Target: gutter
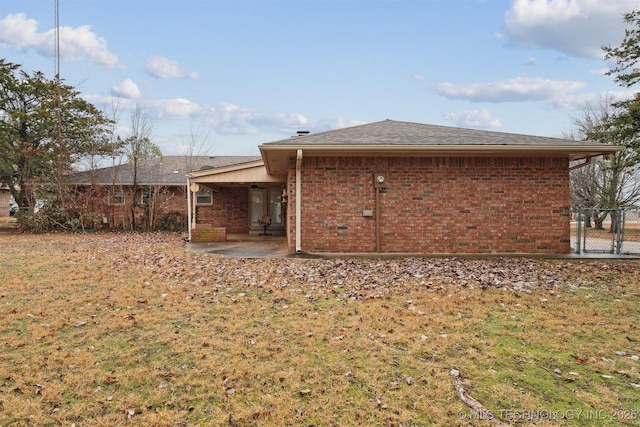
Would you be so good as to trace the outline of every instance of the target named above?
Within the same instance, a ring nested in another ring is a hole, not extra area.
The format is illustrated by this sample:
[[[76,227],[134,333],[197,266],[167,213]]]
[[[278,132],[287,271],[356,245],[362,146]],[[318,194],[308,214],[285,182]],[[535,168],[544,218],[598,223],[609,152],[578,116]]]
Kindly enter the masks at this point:
[[[309,152],[349,152],[354,151],[358,152],[379,153],[386,156],[393,152],[420,153],[431,155],[435,152],[445,156],[455,154],[466,153],[475,155],[485,153],[490,155],[501,154],[507,155],[512,154],[516,155],[525,153],[530,154],[552,154],[559,155],[573,153],[597,153],[601,154],[621,151],[621,147],[604,144],[594,143],[592,144],[560,145],[531,145],[475,144],[447,144],[431,145],[409,144],[308,144],[303,148]],[[263,154],[267,152],[291,151],[299,148],[289,145],[281,145],[267,146],[261,145],[260,148]]]
[[[296,210],[295,214],[296,216],[295,221],[296,225],[295,248],[296,254],[302,253],[301,242],[301,217],[302,199],[301,192],[302,188],[301,177],[301,166],[303,157],[303,153],[302,149],[298,149],[296,156]]]

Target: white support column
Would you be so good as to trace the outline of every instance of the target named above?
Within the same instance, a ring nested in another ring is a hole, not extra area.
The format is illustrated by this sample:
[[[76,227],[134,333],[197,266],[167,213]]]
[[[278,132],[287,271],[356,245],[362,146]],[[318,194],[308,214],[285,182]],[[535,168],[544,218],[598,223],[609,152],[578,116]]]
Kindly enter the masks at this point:
[[[188,221],[188,241],[191,242],[192,221],[191,188],[191,183],[189,177],[187,177],[187,189]]]
[[[302,188],[301,177],[301,169],[303,154],[302,150],[298,148],[296,159],[296,225],[296,230],[295,243],[296,253],[302,253],[301,242],[301,220],[302,198],[301,192]]]

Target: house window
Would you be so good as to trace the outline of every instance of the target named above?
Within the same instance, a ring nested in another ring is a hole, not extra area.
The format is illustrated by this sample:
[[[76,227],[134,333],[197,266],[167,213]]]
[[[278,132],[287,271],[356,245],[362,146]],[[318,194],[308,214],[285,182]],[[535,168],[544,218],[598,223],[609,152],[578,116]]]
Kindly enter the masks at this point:
[[[211,189],[202,187],[197,191],[196,196],[196,204],[202,205],[207,204],[212,204],[212,193]]]
[[[141,197],[141,202],[142,206],[149,206],[152,204],[153,196],[152,189],[147,188],[143,189],[142,188]]]
[[[114,188],[113,193],[113,204],[116,205],[122,205],[125,203],[125,199],[124,194],[121,188]]]

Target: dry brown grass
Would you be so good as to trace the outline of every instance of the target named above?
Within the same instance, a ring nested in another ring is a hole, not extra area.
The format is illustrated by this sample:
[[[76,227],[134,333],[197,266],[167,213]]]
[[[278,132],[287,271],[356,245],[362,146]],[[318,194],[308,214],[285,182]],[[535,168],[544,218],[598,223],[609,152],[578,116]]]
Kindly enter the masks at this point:
[[[565,418],[551,422],[536,420],[536,425],[632,425],[638,422],[638,390],[633,384],[640,384],[638,329],[640,319],[639,264],[627,262],[596,263],[523,260],[493,264],[488,274],[509,276],[516,269],[535,269],[535,277],[556,277],[554,285],[522,290],[509,286],[488,286],[463,279],[480,265],[459,263],[459,280],[409,275],[363,293],[350,290],[351,283],[361,283],[372,268],[398,270],[399,261],[352,261],[353,277],[337,277],[325,269],[336,264],[320,260],[244,260],[187,252],[176,235],[0,235],[0,425],[153,426],[412,425],[469,425],[470,410],[456,397],[449,369],[459,369],[468,392],[504,420],[548,410]],[[327,283],[318,283],[311,273],[318,270]],[[490,425],[488,421],[472,420],[471,425]],[[611,420],[613,415],[628,415],[627,420]]]

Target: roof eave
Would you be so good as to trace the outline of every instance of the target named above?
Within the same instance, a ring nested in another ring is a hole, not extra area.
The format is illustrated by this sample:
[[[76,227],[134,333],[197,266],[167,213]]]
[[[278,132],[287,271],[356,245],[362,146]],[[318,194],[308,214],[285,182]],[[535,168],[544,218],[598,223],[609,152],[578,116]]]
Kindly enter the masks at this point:
[[[214,168],[209,168],[191,172],[186,174],[186,177],[190,178],[196,178],[202,176],[216,174],[220,174],[228,172],[259,167],[263,166],[264,163],[263,160],[255,160],[253,161],[220,167]]]
[[[69,183],[70,185],[83,186],[133,186],[133,182],[103,182],[99,181],[93,182],[83,182],[79,181]],[[178,186],[186,186],[186,178],[184,182],[139,182],[135,185],[142,186],[163,186],[167,187]]]
[[[442,156],[494,156],[498,155],[507,157],[522,156],[560,157],[566,156],[571,160],[576,160],[610,154],[621,151],[624,147],[601,144],[578,144],[530,145],[430,145],[397,145],[393,144],[359,145],[355,144],[345,145],[320,144],[306,145],[302,144],[294,145],[262,145],[258,146],[269,174],[282,174],[289,166],[284,160],[295,154],[300,148],[306,156],[352,156],[357,155],[402,157],[403,156]]]

